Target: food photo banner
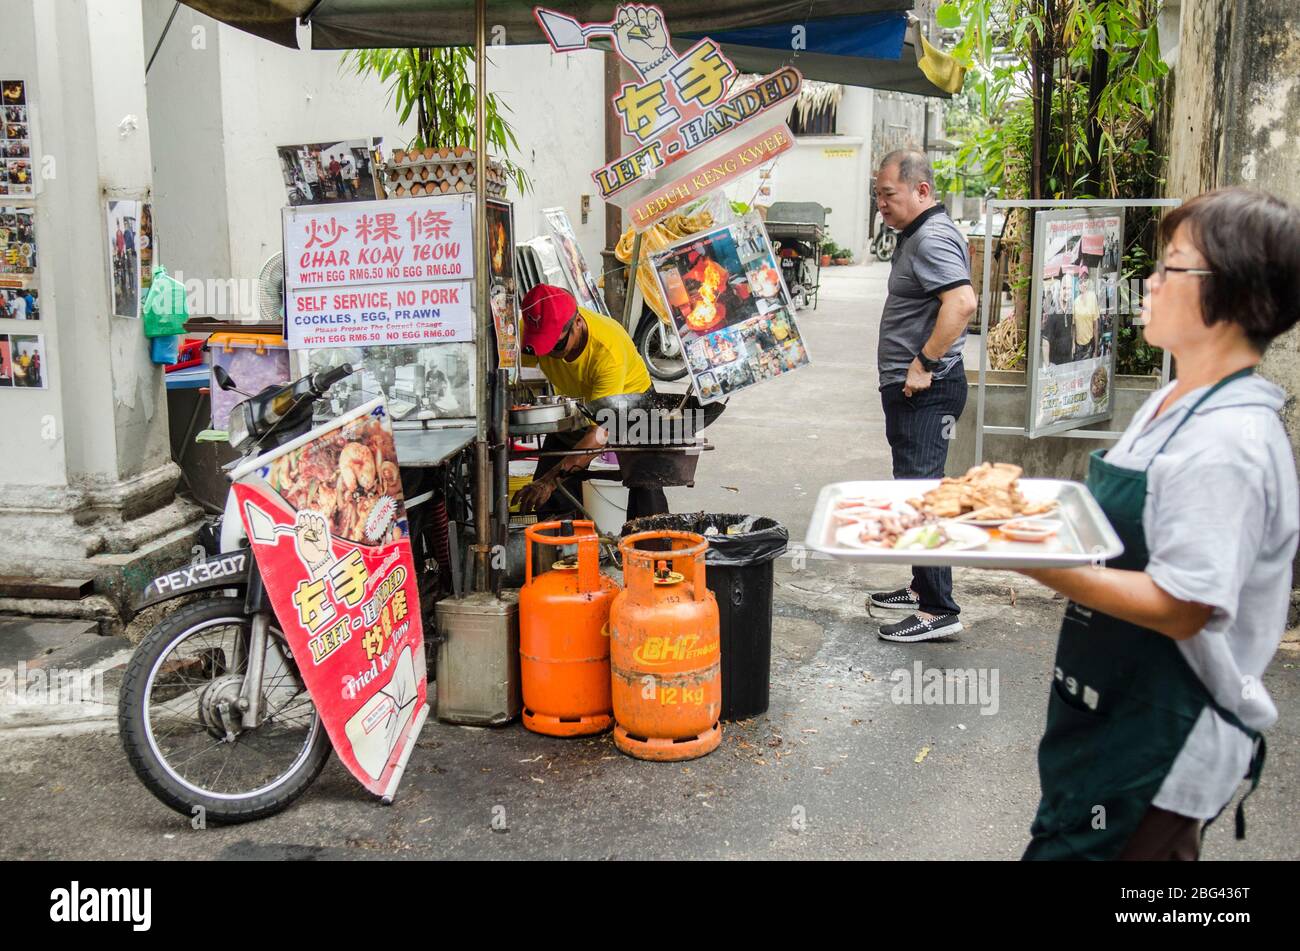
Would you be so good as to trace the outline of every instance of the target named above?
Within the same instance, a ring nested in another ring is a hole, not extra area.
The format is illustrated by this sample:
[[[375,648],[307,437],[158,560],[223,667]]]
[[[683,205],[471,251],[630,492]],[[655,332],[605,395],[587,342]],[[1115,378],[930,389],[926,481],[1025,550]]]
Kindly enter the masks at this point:
[[[792,300],[782,278],[767,234],[759,215],[751,213],[738,221],[689,238],[650,257],[672,318],[699,401],[709,403],[808,365],[811,361],[795,320]]]
[[[290,349],[472,340],[473,334],[471,280],[473,276],[472,196],[460,195],[285,208],[283,214],[286,308],[286,336]]]
[[[415,740],[426,713],[426,671],[418,588],[392,432],[383,402],[379,398],[237,469],[232,487],[262,577],[301,676],[340,760],[371,793],[391,795],[401,761]],[[291,716],[296,698],[267,696],[267,704],[285,703]],[[267,683],[278,683],[274,669],[268,669]],[[268,666],[285,662],[268,656]]]
[[[488,200],[486,204],[489,237],[490,301],[497,346],[499,368],[515,371],[520,362],[518,287],[515,272],[515,248],[513,206],[507,202]]]
[[[1115,343],[1124,234],[1124,210],[1096,209],[1071,209],[1036,213],[1031,321],[1027,356],[1030,393],[1027,428],[1030,439],[1053,434],[1114,418],[1113,391],[1116,360]]]

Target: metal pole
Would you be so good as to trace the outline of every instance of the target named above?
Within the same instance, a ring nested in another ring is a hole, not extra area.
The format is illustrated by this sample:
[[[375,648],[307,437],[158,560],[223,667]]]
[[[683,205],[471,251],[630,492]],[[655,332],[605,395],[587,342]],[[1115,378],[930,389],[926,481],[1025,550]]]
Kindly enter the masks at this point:
[[[631,258],[628,264],[624,309],[622,317],[623,326],[629,334],[633,334],[636,328],[633,322],[633,307],[638,297],[639,283],[637,279],[637,272],[639,267],[642,238],[642,232],[637,231],[634,236]]]
[[[986,392],[986,378],[988,359],[988,342],[990,301],[992,232],[993,210],[991,205],[986,205],[982,289],[980,359],[978,379],[975,464],[980,465],[983,461],[983,447],[985,426]],[[1008,216],[1004,216],[1003,234],[1005,233]],[[996,298],[1000,311],[1000,286]]]
[[[510,397],[509,380],[510,370],[498,369],[496,374],[497,386],[497,401],[494,427],[497,444],[493,457],[494,477],[494,503],[497,516],[493,544],[500,546],[503,552],[508,544],[509,522],[509,503],[508,482],[510,438],[509,433],[509,417]],[[492,589],[499,597],[504,571],[496,571]]]
[[[475,468],[475,589],[481,592],[490,589],[489,556],[492,536],[490,511],[492,492],[489,434],[493,403],[494,377],[492,371],[491,352],[492,330],[489,316],[488,251],[486,209],[487,158],[485,113],[486,79],[486,0],[476,0],[475,67],[476,82],[475,127],[475,209],[474,222],[476,295],[475,300],[475,325],[478,391],[476,419]]]

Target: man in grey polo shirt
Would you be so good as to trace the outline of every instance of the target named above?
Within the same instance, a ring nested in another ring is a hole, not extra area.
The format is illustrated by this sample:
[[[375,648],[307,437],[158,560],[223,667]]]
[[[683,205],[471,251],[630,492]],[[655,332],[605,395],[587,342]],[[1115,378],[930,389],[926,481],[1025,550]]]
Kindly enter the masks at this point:
[[[895,479],[941,478],[944,474],[948,445],[966,403],[967,391],[962,355],[967,323],[976,310],[965,240],[935,197],[933,171],[924,153],[902,149],[886,155],[875,178],[876,200],[885,224],[899,230],[879,332],[878,361],[880,390]],[[953,599],[951,569],[914,567],[911,587],[870,595],[870,608],[914,612],[898,623],[881,625],[879,635],[883,639],[908,642],[944,637],[961,630],[960,609]]]

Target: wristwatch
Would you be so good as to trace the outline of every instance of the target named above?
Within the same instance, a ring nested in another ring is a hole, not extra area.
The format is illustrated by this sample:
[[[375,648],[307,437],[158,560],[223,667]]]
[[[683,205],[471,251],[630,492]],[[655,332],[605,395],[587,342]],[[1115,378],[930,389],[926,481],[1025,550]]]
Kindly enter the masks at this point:
[[[942,366],[942,359],[936,360],[928,357],[922,348],[917,355],[918,360],[926,372],[931,373],[938,369]]]

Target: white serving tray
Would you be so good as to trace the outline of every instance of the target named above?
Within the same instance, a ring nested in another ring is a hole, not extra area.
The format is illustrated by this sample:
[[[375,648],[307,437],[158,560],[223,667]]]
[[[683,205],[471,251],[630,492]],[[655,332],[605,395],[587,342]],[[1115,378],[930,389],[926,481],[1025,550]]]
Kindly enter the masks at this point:
[[[940,484],[940,480],[889,480],[834,483],[821,488],[806,538],[807,547],[839,559],[870,563],[933,566],[972,567],[1013,569],[1020,568],[1077,567],[1100,563],[1123,554],[1122,543],[1094,498],[1081,483],[1062,480],[1021,478],[1017,484],[1022,495],[1031,502],[1058,500],[1058,507],[1043,517],[1063,522],[1058,534],[1045,542],[1016,542],[1002,537],[996,529],[987,529],[991,539],[985,547],[971,550],[901,550],[845,547],[836,541],[832,513],[837,500],[848,497],[887,498],[896,501],[917,498]]]

